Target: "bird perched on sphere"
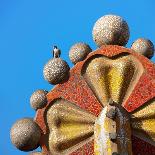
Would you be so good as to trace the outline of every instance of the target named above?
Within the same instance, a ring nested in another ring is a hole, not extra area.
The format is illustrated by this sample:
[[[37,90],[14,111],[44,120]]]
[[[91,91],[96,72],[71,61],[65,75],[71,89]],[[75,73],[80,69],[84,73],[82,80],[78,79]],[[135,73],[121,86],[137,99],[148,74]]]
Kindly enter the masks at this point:
[[[56,47],[58,46],[54,46],[53,49],[53,57],[55,58],[59,58],[61,54],[61,50]]]
[[[68,79],[69,77],[69,70],[70,70],[69,66],[66,61],[62,60],[60,57],[61,52],[60,49],[57,48],[57,46],[54,46],[53,51],[53,58],[48,61],[45,65],[43,70],[43,74],[46,81],[47,81],[51,84],[57,84],[62,82]]]

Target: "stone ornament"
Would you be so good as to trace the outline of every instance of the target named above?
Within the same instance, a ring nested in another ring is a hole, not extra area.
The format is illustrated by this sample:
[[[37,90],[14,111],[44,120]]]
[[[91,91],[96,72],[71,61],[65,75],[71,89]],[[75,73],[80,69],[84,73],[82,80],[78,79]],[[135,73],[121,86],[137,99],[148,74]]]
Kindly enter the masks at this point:
[[[98,46],[101,47],[103,45],[116,45],[125,46],[127,44],[130,34],[128,25],[124,19],[119,16],[113,15],[107,15],[98,19],[93,28],[93,39]]]
[[[19,150],[26,151],[30,151],[36,149],[38,146],[41,135],[41,131],[38,125],[32,120],[34,119],[28,118],[24,118],[20,120],[19,120],[15,123],[11,129],[10,135],[12,143],[16,146],[15,147],[19,149]]]
[[[151,59],[152,58],[154,54],[154,49],[155,51],[153,43],[151,41],[147,39],[141,38],[138,39],[132,44],[131,49],[135,50],[134,51],[143,55],[149,59]]]
[[[86,57],[92,50],[89,45],[88,45],[85,43],[77,43],[73,45],[70,49],[69,53],[69,57],[73,64],[77,64],[76,63],[81,61],[85,59]]]
[[[44,90],[38,90],[36,91],[31,95],[30,100],[31,107],[35,110],[37,110],[43,108],[47,103],[47,99],[46,94],[47,96],[48,91]]]
[[[155,96],[154,91],[155,89],[153,84],[155,67],[149,60],[144,57],[137,54],[130,49],[118,46],[108,45],[90,53],[84,61],[73,67],[70,72],[70,79],[63,84],[56,87],[52,91],[48,93],[48,108],[42,109],[36,116],[36,120],[41,127],[44,133],[44,140],[49,143],[43,144],[43,152],[51,154],[64,154],[68,155],[87,154],[91,155],[110,151],[111,154],[142,154],[144,151],[151,155],[155,153],[154,144],[155,146],[155,132],[154,125],[155,121],[154,117],[155,111],[155,101],[151,98]],[[44,125],[42,120],[45,120]]]
[[[54,58],[50,59],[46,65],[44,66],[43,73],[45,80],[49,82],[50,84],[54,84],[54,85],[62,82],[66,80],[69,76],[69,70],[70,70],[69,66],[66,61],[65,61],[58,57],[61,55],[56,53],[59,51],[54,48],[53,52]]]
[[[55,45],[53,51],[53,58],[45,65],[43,73],[46,80],[52,84],[58,84],[48,93],[43,90],[36,91],[30,100],[33,108],[37,110],[35,120],[25,118],[16,122],[13,126],[10,133],[12,142],[18,149],[25,151],[30,151],[40,146],[43,152],[30,153],[34,155],[44,154],[49,155],[79,155],[110,154],[114,155],[125,154],[142,154],[146,153],[150,155],[155,155],[155,87],[154,83],[155,79],[155,67],[153,63],[142,55],[135,53],[134,50],[122,47],[126,44],[129,38],[129,29],[127,24],[121,17],[114,15],[108,15],[99,19],[96,23],[93,30],[94,40],[100,48],[92,52],[89,46],[81,43],[73,46],[70,51],[71,60],[74,64],[79,63],[70,70],[68,64],[60,58],[61,52]],[[80,52],[79,48],[83,50],[82,54],[78,55]],[[146,56],[150,57],[151,53]],[[87,53],[84,57],[83,53]],[[46,100],[48,102],[41,102]]]

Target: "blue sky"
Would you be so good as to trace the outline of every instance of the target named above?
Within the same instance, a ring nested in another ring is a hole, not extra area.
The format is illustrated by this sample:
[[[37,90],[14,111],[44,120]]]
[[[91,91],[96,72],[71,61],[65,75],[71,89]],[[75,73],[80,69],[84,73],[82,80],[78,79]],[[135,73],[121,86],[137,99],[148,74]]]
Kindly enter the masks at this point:
[[[45,89],[49,90],[53,87],[44,80],[42,72],[44,64],[52,57],[50,52],[53,45],[58,45],[62,51],[62,58],[68,62],[71,67],[72,65],[68,57],[68,52],[71,45],[80,41],[88,43],[93,49],[97,49],[92,37],[92,28],[96,20],[100,17],[107,14],[115,14],[123,17],[129,24],[131,34],[129,42],[127,45],[128,48],[134,40],[140,37],[148,38],[155,43],[155,14],[154,10],[155,2],[154,0],[90,0],[13,0],[0,0],[0,72],[1,70],[0,79],[0,99],[1,103],[0,120],[0,155],[27,155],[28,153],[19,151],[11,144],[9,134],[12,124],[18,119],[25,117],[34,117],[35,113],[31,108],[29,102],[29,98],[35,89]],[[155,57],[151,60],[155,62]]]

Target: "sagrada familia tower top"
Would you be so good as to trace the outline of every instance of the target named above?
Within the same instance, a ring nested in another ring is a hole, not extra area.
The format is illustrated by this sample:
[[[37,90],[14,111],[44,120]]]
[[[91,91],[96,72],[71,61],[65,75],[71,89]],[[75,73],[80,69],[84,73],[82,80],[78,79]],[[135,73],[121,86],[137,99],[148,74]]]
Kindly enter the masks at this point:
[[[77,43],[70,48],[69,55],[70,59],[75,66],[71,69],[65,60],[60,59],[61,51],[56,45],[52,52],[53,58],[48,61],[43,70],[43,74],[46,81],[56,86],[51,91],[41,90],[35,91],[30,98],[31,107],[36,111],[36,115],[34,119],[30,118],[24,118],[18,121],[12,126],[10,134],[11,140],[15,147],[23,151],[31,151],[40,146],[43,152],[31,152],[30,155],[155,155],[155,65],[149,59],[154,55],[154,48],[153,44],[150,40],[143,38],[138,39],[132,44],[131,48],[124,48],[128,41],[130,34],[128,25],[125,20],[118,16],[114,15],[106,15],[97,20],[93,28],[93,39],[99,48],[94,51],[85,43]]]

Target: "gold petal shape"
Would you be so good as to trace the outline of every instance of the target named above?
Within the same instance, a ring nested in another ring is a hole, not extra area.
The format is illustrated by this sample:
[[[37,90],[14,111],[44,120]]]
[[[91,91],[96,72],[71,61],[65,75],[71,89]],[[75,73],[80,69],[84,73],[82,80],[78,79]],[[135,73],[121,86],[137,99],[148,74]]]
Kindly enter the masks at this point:
[[[49,140],[48,138],[49,148],[50,152],[54,155],[59,154],[63,154],[67,153],[68,154],[74,150],[75,146],[79,145],[80,146],[82,145],[92,137],[94,132],[94,124],[96,117],[90,113],[81,109],[77,106],[63,99],[59,99],[55,100],[51,107],[50,106],[47,112],[47,124],[49,128]]]
[[[143,68],[141,64],[134,56],[130,55],[123,55],[121,54],[116,57],[110,58],[112,59],[102,56],[94,57],[87,60],[84,69],[82,73],[85,79],[90,87],[96,95],[96,96],[103,106],[105,106],[109,99],[110,98],[111,98],[116,102],[120,104],[126,96],[131,93],[134,88],[135,85],[143,72]]]
[[[155,146],[155,98],[151,100],[147,103],[139,108],[134,112],[131,115],[131,125],[133,129],[133,134],[138,137],[150,143]]]

